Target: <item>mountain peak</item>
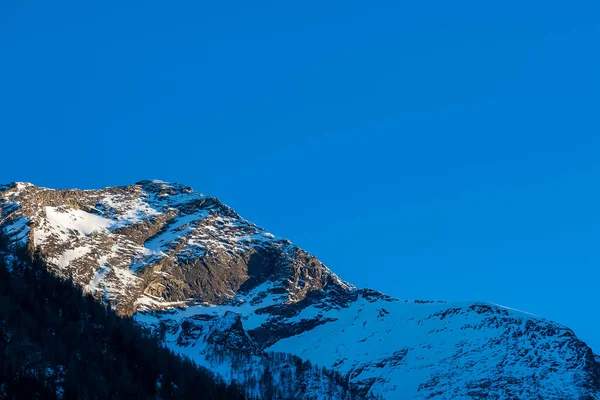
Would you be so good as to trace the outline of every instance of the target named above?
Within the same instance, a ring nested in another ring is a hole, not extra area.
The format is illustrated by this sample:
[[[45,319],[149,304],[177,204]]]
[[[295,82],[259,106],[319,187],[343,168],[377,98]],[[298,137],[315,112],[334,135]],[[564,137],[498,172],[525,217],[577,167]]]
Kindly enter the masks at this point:
[[[357,289],[337,276],[310,253],[248,221],[214,197],[208,197],[185,185],[146,179],[133,185],[93,190],[52,190],[21,183],[0,186],[0,230],[10,238],[13,248],[24,247],[41,255],[54,273],[68,279],[121,314],[131,316],[161,336],[167,346],[218,372],[231,367],[222,375],[227,379],[242,379],[233,366],[240,350],[248,353],[248,362],[260,364],[269,351],[288,353],[344,374],[359,390],[389,398],[458,398],[487,396],[491,398],[600,398],[600,365],[589,347],[566,327],[529,314],[488,303],[456,303],[399,300],[370,289]],[[223,351],[232,353],[230,362],[217,362]]]
[[[142,187],[146,190],[153,192],[169,191],[174,191],[178,193],[191,193],[195,191],[190,187],[179,183],[167,182],[156,179],[153,180],[143,180],[135,183],[136,186]]]

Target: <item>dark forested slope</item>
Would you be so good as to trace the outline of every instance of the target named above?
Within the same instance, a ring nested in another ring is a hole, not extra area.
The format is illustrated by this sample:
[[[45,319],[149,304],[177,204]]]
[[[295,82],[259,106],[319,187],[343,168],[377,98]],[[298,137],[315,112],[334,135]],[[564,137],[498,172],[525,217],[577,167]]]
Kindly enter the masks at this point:
[[[129,318],[122,318],[90,296],[84,294],[69,282],[58,278],[48,272],[40,259],[27,260],[26,256],[16,257],[3,252],[0,258],[0,398],[28,399],[61,397],[65,399],[83,398],[142,399],[196,398],[207,399],[238,399],[242,397],[236,388],[218,381],[208,372],[200,369],[190,361],[181,358],[159,344],[158,340],[145,332]],[[6,250],[4,239],[0,238],[0,251]]]

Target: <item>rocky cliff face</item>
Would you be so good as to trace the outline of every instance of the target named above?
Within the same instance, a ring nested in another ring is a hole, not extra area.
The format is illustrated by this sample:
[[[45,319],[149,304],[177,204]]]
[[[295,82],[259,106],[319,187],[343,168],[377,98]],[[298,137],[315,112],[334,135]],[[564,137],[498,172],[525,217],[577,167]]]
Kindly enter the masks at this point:
[[[200,194],[185,186],[157,181],[142,181],[135,185],[94,190],[53,190],[22,183],[0,186],[0,226],[16,246],[23,246],[43,256],[55,273],[70,279],[100,300],[108,302],[122,315],[134,315],[138,322],[159,333],[167,345],[218,372],[227,379],[248,379],[248,374],[234,365],[244,351],[244,362],[264,369],[270,352],[291,354],[349,376],[350,382],[363,393],[373,393],[390,399],[445,398],[535,399],[544,398],[600,399],[600,365],[589,347],[565,327],[525,313],[486,303],[451,304],[442,302],[419,302],[395,299],[375,291],[356,288],[343,281],[309,253],[245,220],[217,199]]]

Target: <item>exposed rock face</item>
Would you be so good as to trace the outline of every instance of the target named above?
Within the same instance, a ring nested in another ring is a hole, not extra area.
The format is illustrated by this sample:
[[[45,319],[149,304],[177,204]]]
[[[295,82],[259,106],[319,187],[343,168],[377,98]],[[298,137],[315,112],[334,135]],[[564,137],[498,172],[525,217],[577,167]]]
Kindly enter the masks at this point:
[[[243,284],[246,290],[268,279],[277,282],[277,290],[297,300],[303,298],[309,291],[321,290],[331,272],[312,256],[283,239],[275,239],[273,235],[246,221],[217,199],[193,192],[191,188],[181,185],[142,181],[138,185],[90,191],[45,189],[26,184],[16,184],[12,187],[5,186],[2,195],[2,223],[16,239],[28,245],[31,251],[37,250],[53,266],[56,273],[70,277],[77,283],[91,292],[110,300],[121,314],[131,314],[140,309],[158,309],[170,306],[204,302],[219,304],[232,298]]]
[[[285,239],[278,238],[244,219],[218,200],[198,193],[186,186],[146,180],[135,185],[94,190],[50,190],[23,183],[0,186],[0,226],[16,245],[22,244],[46,259],[55,273],[67,277],[125,315],[134,315],[138,322],[158,331],[169,346],[222,373],[222,368],[211,355],[212,349],[223,348],[260,356],[265,351],[286,352],[349,375],[352,383],[364,391],[392,399],[439,398],[600,399],[600,365],[590,348],[564,326],[524,313],[485,303],[448,304],[443,302],[402,301],[368,289],[357,289],[341,280],[313,256]]]

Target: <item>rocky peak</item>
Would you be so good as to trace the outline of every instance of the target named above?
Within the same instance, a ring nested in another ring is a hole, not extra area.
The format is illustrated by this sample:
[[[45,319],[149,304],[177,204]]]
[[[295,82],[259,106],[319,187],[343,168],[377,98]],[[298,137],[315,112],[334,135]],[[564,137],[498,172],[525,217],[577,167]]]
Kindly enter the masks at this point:
[[[38,251],[54,268],[56,273],[74,277],[75,282],[94,294],[114,303],[120,312],[130,314],[139,309],[153,309],[202,302],[218,304],[228,300],[240,289],[247,290],[266,281],[274,281],[274,290],[294,301],[302,299],[309,291],[322,289],[326,284],[330,271],[314,257],[286,240],[278,238],[244,219],[216,198],[196,192],[188,186],[154,180],[145,180],[130,186],[111,187],[98,190],[53,190],[20,183],[4,186],[0,196],[0,221],[13,235],[15,242],[27,244],[31,251]]]
[[[241,379],[233,367],[243,351],[250,368],[265,368],[270,352],[291,354],[343,374],[359,390],[388,398],[441,399],[447,398],[532,399],[547,398],[600,399],[600,364],[590,348],[568,328],[532,315],[492,304],[399,300],[370,289],[358,289],[340,279],[314,256],[285,239],[279,238],[246,220],[217,199],[194,191],[188,186],[154,180],[96,190],[54,190],[23,183],[0,185],[0,227],[15,247],[25,247],[40,254],[54,272],[69,279],[123,315],[132,315],[141,324],[157,332],[169,347],[222,374],[225,379]],[[223,350],[236,356],[225,362]],[[283,377],[287,372],[287,360],[280,370]]]

